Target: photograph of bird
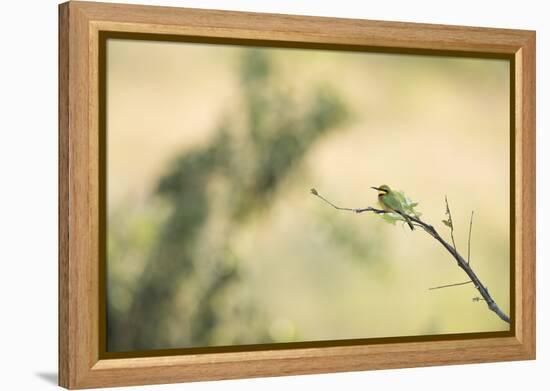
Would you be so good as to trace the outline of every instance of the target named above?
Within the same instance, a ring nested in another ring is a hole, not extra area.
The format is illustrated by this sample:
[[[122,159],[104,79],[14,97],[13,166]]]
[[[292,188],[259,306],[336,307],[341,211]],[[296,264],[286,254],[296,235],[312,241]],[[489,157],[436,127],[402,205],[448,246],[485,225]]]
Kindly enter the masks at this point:
[[[394,212],[402,216],[412,231],[414,227],[410,219],[403,210],[403,206],[401,202],[400,197],[387,185],[381,185],[380,187],[371,187],[378,191],[378,201],[382,208],[387,211]]]

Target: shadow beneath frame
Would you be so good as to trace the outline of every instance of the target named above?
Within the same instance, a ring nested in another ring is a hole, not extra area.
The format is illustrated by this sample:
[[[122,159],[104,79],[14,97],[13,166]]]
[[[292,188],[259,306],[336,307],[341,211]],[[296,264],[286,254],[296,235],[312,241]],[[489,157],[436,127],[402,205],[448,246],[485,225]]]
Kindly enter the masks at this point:
[[[57,385],[58,383],[58,376],[57,372],[39,372],[35,374],[35,375],[40,378],[46,382],[51,384],[53,385]]]

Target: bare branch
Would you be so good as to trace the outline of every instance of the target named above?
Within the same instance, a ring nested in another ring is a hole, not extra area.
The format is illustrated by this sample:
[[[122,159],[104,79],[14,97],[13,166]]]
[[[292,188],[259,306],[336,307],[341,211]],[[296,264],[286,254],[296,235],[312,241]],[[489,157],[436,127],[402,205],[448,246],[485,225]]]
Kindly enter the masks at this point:
[[[472,226],[474,211],[472,211],[471,214],[469,229],[468,244],[468,250],[467,263],[470,264],[470,250],[471,240]]]
[[[439,242],[452,256],[456,260],[457,264],[468,276],[482,297],[477,301],[481,300],[486,301],[488,308],[492,311],[504,321],[510,324],[510,319],[498,306],[478,277],[470,266],[458,252],[455,247],[446,242],[439,234],[433,226],[426,223],[416,216],[406,215],[412,222],[417,224],[427,233]],[[315,189],[311,189],[311,193],[336,209],[358,213],[370,211],[376,214],[384,214],[389,212],[371,207],[354,209],[338,207],[319,194]]]
[[[458,286],[465,285],[473,282],[471,280],[469,281],[458,283],[450,284],[438,286],[429,288],[429,290],[443,289],[444,288]]]
[[[334,204],[330,201],[318,193],[316,189],[312,188],[310,191],[310,193],[319,198],[332,207],[338,210],[351,211],[357,213],[361,213],[369,211],[373,212],[377,214],[382,214],[387,213],[386,211],[370,207],[364,208],[355,208],[357,209],[340,207]]]
[[[456,252],[456,245],[454,237],[454,226],[452,218],[451,211],[449,207],[447,196],[445,194],[446,212],[446,213],[448,217],[448,223],[446,224],[450,229],[451,237],[453,245],[453,247],[455,250]]]
[[[446,212],[445,212],[448,217],[448,220],[444,221],[445,225],[449,227],[451,232],[451,236],[453,244],[453,247],[456,252],[456,247],[453,233],[454,231],[454,224],[453,224],[451,212],[448,201],[447,196],[445,196]],[[459,283],[448,284],[435,287],[429,288],[429,290],[441,289],[449,287],[459,286],[467,284],[472,283],[471,279],[470,281]],[[472,213],[470,223],[470,227],[468,239],[468,253],[467,264],[471,263],[470,262],[470,254],[471,232],[472,226],[473,210]]]

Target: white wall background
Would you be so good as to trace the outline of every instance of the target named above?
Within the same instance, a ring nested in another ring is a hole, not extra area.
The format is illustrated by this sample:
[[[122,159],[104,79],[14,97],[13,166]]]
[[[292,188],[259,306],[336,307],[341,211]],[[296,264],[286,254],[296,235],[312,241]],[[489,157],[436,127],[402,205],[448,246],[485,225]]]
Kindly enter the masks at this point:
[[[0,238],[1,283],[0,358],[2,365],[0,388],[8,390],[55,389],[57,373],[57,1],[49,0],[4,1],[0,5],[1,58],[0,63],[0,131],[2,136],[0,144]],[[350,0],[327,1],[305,0],[300,1],[282,0],[257,1],[251,0],[171,0],[138,1],[134,3],[266,12],[495,27],[537,29],[537,103],[537,149],[538,183],[537,304],[538,361],[471,365],[244,380],[133,388],[157,390],[258,390],[333,388],[359,390],[427,390],[543,389],[550,384],[550,347],[548,333],[550,307],[548,303],[550,279],[548,274],[549,242],[544,240],[549,232],[548,214],[549,208],[545,201],[550,199],[550,186],[546,170],[550,163],[548,126],[549,80],[550,61],[548,52],[550,35],[548,24],[550,15],[544,2],[532,0],[512,1],[478,1],[468,0],[445,2],[432,0],[363,2]]]

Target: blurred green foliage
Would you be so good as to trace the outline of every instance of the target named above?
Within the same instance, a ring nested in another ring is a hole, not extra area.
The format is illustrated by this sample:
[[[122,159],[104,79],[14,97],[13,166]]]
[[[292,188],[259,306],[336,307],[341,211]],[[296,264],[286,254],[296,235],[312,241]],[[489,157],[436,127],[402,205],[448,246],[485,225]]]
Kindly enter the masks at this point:
[[[280,187],[316,141],[342,123],[348,116],[346,108],[332,89],[324,84],[311,86],[306,104],[297,104],[276,72],[265,48],[245,50],[240,67],[243,118],[233,115],[221,122],[214,137],[208,144],[180,154],[161,177],[150,202],[157,203],[156,214],[144,214],[129,223],[118,225],[116,213],[109,216],[108,260],[108,351],[120,351],[272,342],[274,333],[269,331],[270,322],[254,300],[253,293],[244,291],[238,285],[243,271],[232,247],[232,237],[252,216],[270,208]],[[140,268],[138,261],[130,277],[116,268],[118,260],[143,257],[143,253],[148,253]],[[288,329],[283,323],[277,329]]]

